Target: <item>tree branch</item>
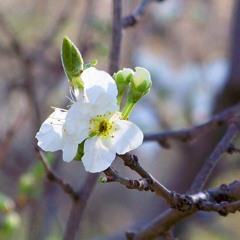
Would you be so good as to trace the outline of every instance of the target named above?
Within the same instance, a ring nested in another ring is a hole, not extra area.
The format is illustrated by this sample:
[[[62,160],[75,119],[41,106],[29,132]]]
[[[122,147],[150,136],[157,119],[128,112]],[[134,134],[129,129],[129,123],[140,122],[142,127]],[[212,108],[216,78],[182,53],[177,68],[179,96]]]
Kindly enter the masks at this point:
[[[135,25],[139,22],[140,19],[143,15],[147,7],[153,2],[157,2],[157,0],[142,0],[141,2],[134,11],[133,13],[128,16],[124,17],[122,21],[122,27],[125,28],[131,27]],[[158,0],[158,2],[163,1],[165,0]]]
[[[186,204],[183,209],[183,204],[180,209],[170,209],[158,216],[141,229],[139,232],[131,232],[127,234],[128,239],[135,240],[141,240],[148,239],[150,240],[163,235],[168,231],[176,224],[183,219],[199,211],[214,211],[219,213],[220,215],[225,216],[229,213],[233,213],[240,210],[240,181],[236,181],[228,185],[223,185],[218,188],[198,193],[193,195],[182,195],[182,202]],[[176,208],[178,206],[172,206]]]
[[[216,129],[220,126],[227,124],[231,119],[235,115],[239,112],[240,108],[240,104],[235,104],[237,105],[232,106],[218,114],[214,115],[209,121],[200,125],[196,126],[192,128],[180,130],[166,131],[154,134],[145,134],[144,139],[144,141],[157,141],[162,147],[169,148],[170,146],[169,140],[173,139],[182,142],[189,142],[194,140],[198,138],[208,132],[214,129]]]
[[[196,177],[190,189],[190,192],[196,192],[202,189],[205,185],[210,176],[219,160],[219,158],[224,152],[228,150],[232,139],[234,136],[239,130],[239,119],[236,118],[230,125],[227,132],[222,139],[215,148],[211,155],[210,156],[205,162],[202,168]]]
[[[67,183],[63,180],[58,177],[57,176],[53,171],[48,163],[47,159],[44,153],[39,149],[37,149],[39,154],[41,158],[40,159],[43,164],[44,167],[47,175],[47,177],[50,181],[54,182],[60,186],[63,190],[65,192],[75,201],[79,200],[79,196],[77,192],[71,187],[69,183]]]
[[[113,0],[113,15],[112,34],[112,44],[110,58],[109,68],[109,72],[111,75],[119,70],[119,63],[121,46],[122,34],[121,18],[122,12],[122,0]]]

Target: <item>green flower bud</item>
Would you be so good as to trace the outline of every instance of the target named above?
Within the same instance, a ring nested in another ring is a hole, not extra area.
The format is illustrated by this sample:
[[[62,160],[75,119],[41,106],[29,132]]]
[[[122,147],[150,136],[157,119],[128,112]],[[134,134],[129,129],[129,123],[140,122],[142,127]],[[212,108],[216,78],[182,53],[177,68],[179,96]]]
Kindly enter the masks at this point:
[[[29,172],[24,174],[20,177],[19,186],[19,193],[20,195],[23,199],[28,198],[33,199],[37,198],[40,194],[42,190],[41,179],[39,179],[31,172]]]
[[[33,192],[35,187],[36,187],[36,180],[35,176],[31,173],[25,173],[27,174],[23,174],[20,178],[19,186],[20,188],[20,192],[25,195],[29,195]]]
[[[132,69],[128,68],[123,68],[123,70],[119,70],[118,72],[114,74],[114,78],[116,82],[117,86],[122,84],[127,85],[128,85],[128,82],[129,84],[131,78],[134,74],[134,71]]]
[[[11,211],[15,208],[15,204],[13,200],[4,194],[2,193],[0,193],[0,212],[5,213]]]
[[[152,84],[150,73],[144,68],[139,67],[135,67],[136,71],[133,75],[130,80],[130,88],[127,96],[127,100],[126,104],[123,109],[122,113],[122,117],[123,119],[127,119],[138,101],[139,101],[141,97],[148,93]]]
[[[72,83],[74,87],[78,88],[83,89],[83,83],[81,80],[80,75],[84,67],[82,56],[77,48],[68,37],[65,36],[63,39],[61,53],[61,58],[63,67],[66,75],[71,83]]]
[[[149,71],[144,68],[139,67],[135,67],[136,71],[131,79],[131,82],[130,89],[132,92],[133,101],[136,102],[143,96],[148,93],[152,84],[151,77]]]
[[[119,70],[118,72],[113,75],[113,77],[115,80],[117,85],[118,91],[118,97],[117,95],[118,103],[119,107],[122,99],[122,97],[123,95],[130,81],[130,80],[134,74],[134,71],[132,69],[128,68],[123,68],[123,70]]]
[[[102,183],[106,183],[107,181],[107,177],[105,176],[100,176],[97,181],[97,182]]]
[[[11,212],[9,213],[3,217],[2,218],[0,222],[0,235],[6,237],[3,239],[7,239],[7,237],[11,237],[9,236],[15,232],[20,226],[21,220],[20,221],[20,216],[15,212]]]

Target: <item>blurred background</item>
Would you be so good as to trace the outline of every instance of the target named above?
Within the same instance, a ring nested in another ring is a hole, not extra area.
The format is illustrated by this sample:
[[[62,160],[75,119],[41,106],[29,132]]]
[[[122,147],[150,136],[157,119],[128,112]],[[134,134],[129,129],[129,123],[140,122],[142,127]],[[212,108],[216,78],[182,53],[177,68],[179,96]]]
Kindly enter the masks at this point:
[[[0,239],[37,240],[53,240],[62,239],[72,200],[55,184],[46,179],[45,172],[35,150],[37,142],[35,136],[41,124],[52,111],[51,106],[66,108],[69,103],[65,96],[68,92],[68,83],[61,65],[60,50],[62,39],[66,34],[80,50],[86,63],[98,58],[97,68],[108,71],[111,43],[112,0],[48,0],[1,0],[0,5],[0,164]],[[133,111],[131,119],[147,134],[165,130],[187,128],[208,120],[212,115],[237,102],[240,96],[240,0],[167,0],[163,2],[152,2],[136,26],[124,29],[121,53],[121,67],[146,67],[152,74],[153,86],[150,92]],[[124,239],[124,231],[131,229],[136,229],[166,209],[165,202],[150,192],[140,192],[127,189],[116,183],[102,184],[98,183],[91,197],[78,233],[78,239]],[[135,152],[142,166],[169,189],[182,193],[187,191],[200,167],[222,135],[223,128],[204,136],[190,145],[172,142],[171,149],[163,149],[155,142],[146,142]],[[239,214],[233,214],[223,218],[214,213],[202,213],[181,222],[175,229],[176,236],[180,239],[236,240],[240,238]],[[77,189],[83,185],[86,174],[81,162],[64,163],[61,159],[61,151],[47,156],[58,176],[70,183]],[[235,155],[230,157],[224,155],[207,187],[216,187],[223,183],[229,183],[240,177],[240,164]],[[133,0],[123,0],[123,17],[132,13],[141,1]],[[123,165],[119,159],[114,161],[113,165],[121,174],[130,178],[139,178]]]

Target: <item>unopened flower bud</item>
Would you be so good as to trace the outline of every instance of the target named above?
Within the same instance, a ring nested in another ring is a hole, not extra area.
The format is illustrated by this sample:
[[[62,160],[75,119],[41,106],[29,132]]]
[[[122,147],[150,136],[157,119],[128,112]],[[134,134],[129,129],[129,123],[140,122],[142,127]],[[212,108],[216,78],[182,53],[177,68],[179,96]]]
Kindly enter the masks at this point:
[[[123,68],[123,70],[119,70],[118,72],[113,75],[115,76],[113,76],[116,82],[118,90],[118,97],[117,95],[118,101],[118,105],[120,105],[121,100],[126,88],[130,82],[130,80],[134,74],[134,71],[132,69],[128,68]]]
[[[10,239],[10,237],[14,232],[15,231],[20,227],[21,220],[19,214],[15,212],[11,212],[2,217],[2,218],[0,222],[0,235],[5,237],[3,238],[6,239]]]
[[[114,78],[116,82],[117,85],[121,85],[122,84],[127,85],[130,81],[131,77],[134,75],[134,71],[132,69],[128,68],[123,68],[123,70],[119,70],[118,72],[114,74]]]
[[[77,48],[68,37],[65,36],[62,43],[61,56],[62,64],[66,75],[75,88],[78,88],[83,89],[83,83],[81,80],[80,75],[84,67],[83,62],[82,56]]]
[[[145,68],[137,67],[136,66],[136,71],[133,75],[130,80],[130,88],[127,97],[127,102],[123,109],[122,114],[123,119],[127,119],[137,102],[139,101],[141,97],[148,93],[152,84],[150,73]]]
[[[133,95],[133,101],[136,102],[143,96],[148,93],[152,84],[151,76],[148,70],[144,68],[139,67],[135,67],[136,71],[131,79],[131,83],[130,87]]]

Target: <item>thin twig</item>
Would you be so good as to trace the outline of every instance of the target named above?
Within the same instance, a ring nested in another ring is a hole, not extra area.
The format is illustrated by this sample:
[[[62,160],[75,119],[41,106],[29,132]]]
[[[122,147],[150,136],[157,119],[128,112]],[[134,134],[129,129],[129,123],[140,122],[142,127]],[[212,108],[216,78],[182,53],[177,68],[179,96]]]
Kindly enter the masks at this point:
[[[164,131],[159,133],[151,134],[145,134],[144,139],[144,141],[157,141],[164,147],[169,148],[170,146],[169,140],[173,139],[182,142],[187,142],[192,141],[198,138],[204,134],[214,129],[217,129],[218,127],[228,123],[230,119],[240,111],[240,104],[235,104],[237,105],[232,106],[218,114],[214,115],[210,120],[203,124],[196,126],[192,128],[180,130],[166,131]]]
[[[122,21],[122,27],[125,28],[131,27],[137,24],[137,23],[143,15],[144,14],[146,9],[151,3],[156,2],[158,2],[155,0],[142,0],[141,2],[134,11],[133,13],[128,16],[124,17]],[[164,1],[165,0],[161,0],[162,1]]]
[[[123,155],[119,155],[119,157],[123,159],[125,165],[127,166],[139,174],[142,178],[149,179],[150,181],[151,190],[155,192],[157,195],[163,198],[169,203],[173,202],[172,201],[172,195],[171,191],[170,191],[160,183],[152,176],[147,171],[143,169],[139,163],[137,156],[127,153]]]

